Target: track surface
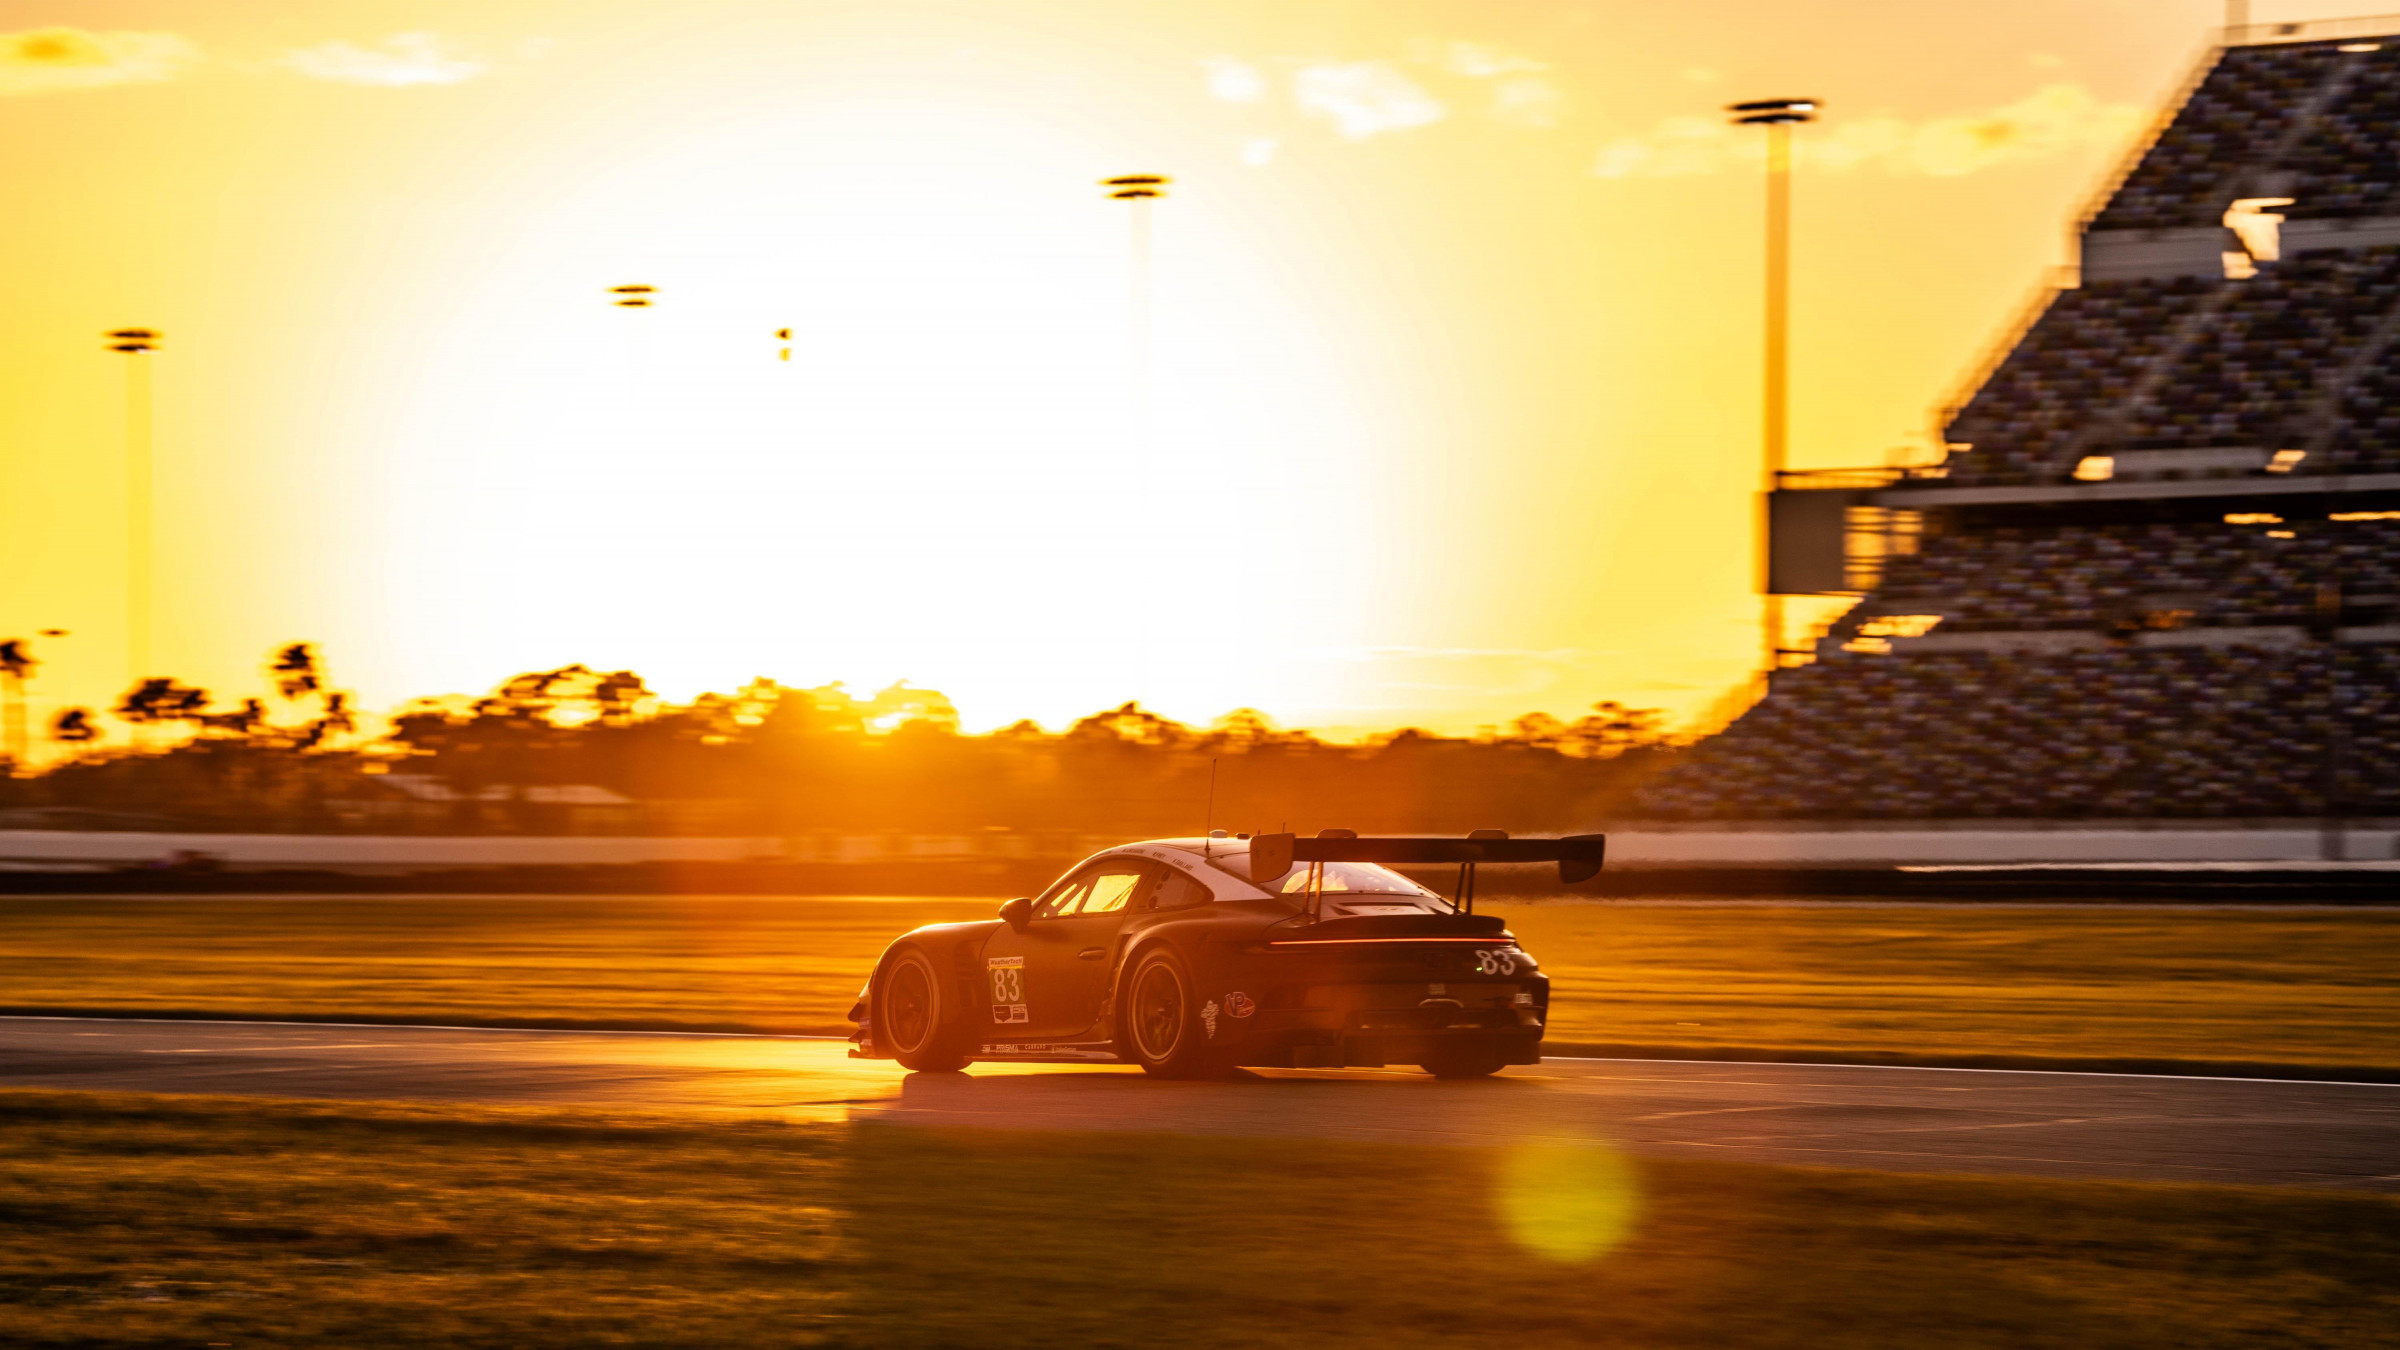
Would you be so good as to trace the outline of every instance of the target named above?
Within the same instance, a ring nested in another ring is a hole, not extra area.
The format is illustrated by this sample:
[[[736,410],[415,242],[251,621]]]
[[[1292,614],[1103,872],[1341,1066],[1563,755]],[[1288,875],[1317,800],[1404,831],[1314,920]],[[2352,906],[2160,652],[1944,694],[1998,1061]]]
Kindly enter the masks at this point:
[[[1051,1129],[1276,1135],[1441,1144],[1603,1141],[1635,1152],[1878,1169],[2340,1187],[2400,1192],[2400,1085],[1637,1060],[1554,1060],[1485,1082],[1441,1083],[1413,1071],[1259,1071],[1228,1082],[1162,1083],[1116,1067],[978,1066],[965,1075],[911,1075],[884,1061],[850,1061],[841,1042],[805,1039],[292,1024],[0,1018],[0,1086],[385,1100],[446,1100]]]

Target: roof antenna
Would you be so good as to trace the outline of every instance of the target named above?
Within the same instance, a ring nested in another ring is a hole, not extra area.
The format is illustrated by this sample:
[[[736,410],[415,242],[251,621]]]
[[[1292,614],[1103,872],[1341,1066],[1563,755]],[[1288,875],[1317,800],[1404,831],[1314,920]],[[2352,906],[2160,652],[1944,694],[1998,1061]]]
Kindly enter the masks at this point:
[[[1204,857],[1209,856],[1213,841],[1213,803],[1218,767],[1218,758],[1212,757],[1207,803],[1204,809]]]

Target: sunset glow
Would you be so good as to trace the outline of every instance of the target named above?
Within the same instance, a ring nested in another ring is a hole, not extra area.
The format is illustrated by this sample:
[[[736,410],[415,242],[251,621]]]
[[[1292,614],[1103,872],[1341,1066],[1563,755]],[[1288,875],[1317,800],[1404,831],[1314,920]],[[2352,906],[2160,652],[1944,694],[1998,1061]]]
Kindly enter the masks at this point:
[[[1793,425],[1796,463],[1843,465],[1930,454],[1930,416],[2064,250],[2062,226],[2170,98],[2218,7],[2046,1],[1996,13],[1858,4],[1804,10],[1739,0],[1657,14],[1594,6],[1003,3],[786,6],[353,1],[321,5],[112,3],[15,9],[0,42],[0,153],[18,203],[0,230],[0,629],[72,633],[43,643],[34,709],[110,702],[125,683],[124,371],[98,335],[127,324],[155,326],[158,671],[239,698],[274,644],[311,640],[368,708],[575,661],[641,671],[669,699],[754,678],[943,689],[976,729],[1031,716],[1051,724],[1132,698],[1193,721],[1252,704],[1293,725],[1469,729],[1538,708],[1571,718],[1602,697],[1694,714],[1745,676],[1757,645],[1748,528],[1757,472],[1758,146],[1721,124],[1728,99],[1806,91],[1826,110],[1800,138]],[[1134,408],[1127,208],[1097,180],[1134,171],[1174,177],[1154,216],[1153,399],[1146,431]],[[621,284],[658,287],[647,309],[610,303]],[[1986,60],[1911,60],[1965,42]]]

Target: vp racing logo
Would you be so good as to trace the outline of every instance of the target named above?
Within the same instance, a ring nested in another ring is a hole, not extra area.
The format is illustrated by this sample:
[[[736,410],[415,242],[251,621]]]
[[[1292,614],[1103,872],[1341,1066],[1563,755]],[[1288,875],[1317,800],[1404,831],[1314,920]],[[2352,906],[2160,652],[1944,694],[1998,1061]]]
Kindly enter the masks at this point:
[[[989,981],[993,1021],[997,1024],[1024,1024],[1030,1020],[1024,989],[1023,956],[987,957],[987,976]]]

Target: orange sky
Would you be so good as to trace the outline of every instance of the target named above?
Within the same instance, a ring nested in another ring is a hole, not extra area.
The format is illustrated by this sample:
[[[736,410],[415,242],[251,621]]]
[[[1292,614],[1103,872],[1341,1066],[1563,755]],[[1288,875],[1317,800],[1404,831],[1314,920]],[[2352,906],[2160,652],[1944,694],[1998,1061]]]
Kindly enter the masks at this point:
[[[1723,102],[1790,93],[1825,98],[1797,186],[1794,462],[1862,464],[1927,440],[1929,415],[2066,250],[2066,224],[2188,70],[2220,5],[2147,1],[1604,4],[1061,0],[814,3],[79,3],[0,5],[0,637],[53,627],[36,703],[103,702],[125,684],[123,372],[97,335],[122,324],[166,332],[156,363],[160,668],[230,696],[254,692],[270,645],[311,639],[370,707],[572,661],[637,668],[673,697],[766,674],[794,683],[911,681],[951,692],[973,726],[1065,718],[1134,696],[1188,720],[1252,703],[1295,725],[1470,728],[1538,708],[1570,716],[1600,697],[1694,713],[1743,676],[1756,650],[1748,530],[1757,459],[1757,147],[1718,129]],[[1139,170],[1178,179],[1155,219],[1154,408],[1145,437],[1129,403],[1127,218],[1092,181]],[[612,310],[603,291],[625,281],[661,287],[655,310]],[[2259,20],[2374,12],[2260,4]]]

